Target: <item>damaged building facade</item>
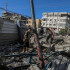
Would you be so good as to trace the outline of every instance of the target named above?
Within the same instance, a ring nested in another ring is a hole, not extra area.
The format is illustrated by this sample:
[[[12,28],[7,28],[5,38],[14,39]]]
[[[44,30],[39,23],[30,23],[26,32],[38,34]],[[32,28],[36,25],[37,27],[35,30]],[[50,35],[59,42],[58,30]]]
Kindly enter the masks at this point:
[[[64,12],[51,12],[49,13],[44,13],[42,14],[41,25],[44,29],[45,31],[46,28],[50,28],[50,27],[54,29],[56,31],[54,32],[60,33],[58,32],[62,29],[65,29],[67,25],[68,29],[68,32],[70,32],[70,13]]]
[[[36,21],[36,28],[40,28],[41,24],[41,20],[39,19],[34,20]],[[26,25],[32,27],[32,20],[33,19],[29,18],[26,23]]]
[[[27,26],[25,25],[27,18],[19,14],[6,12],[3,12],[2,15],[2,17],[0,17],[0,45],[3,45],[16,42],[21,40],[25,31],[26,31],[27,27]],[[22,33],[22,34],[21,35],[21,33]],[[19,36],[20,36],[20,37],[19,38]],[[21,39],[20,40],[20,38],[21,38]]]

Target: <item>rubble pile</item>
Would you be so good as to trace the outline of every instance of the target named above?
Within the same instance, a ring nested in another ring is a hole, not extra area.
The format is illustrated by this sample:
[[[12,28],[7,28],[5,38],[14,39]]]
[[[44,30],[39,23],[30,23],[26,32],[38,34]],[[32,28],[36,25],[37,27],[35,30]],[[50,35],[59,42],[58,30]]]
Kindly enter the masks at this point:
[[[52,62],[52,66],[51,69],[48,70],[70,70],[70,59],[61,55],[60,55]]]
[[[17,67],[22,66],[27,64],[28,57],[21,56],[19,57],[3,57],[3,55],[14,55],[14,54],[18,55],[22,50],[22,48],[18,42],[17,44],[13,44],[9,45],[0,46],[0,63],[1,65],[5,65],[5,66],[14,68]],[[22,70],[22,69],[21,68],[21,70]]]
[[[64,42],[68,43],[69,45],[70,43],[70,36],[66,36],[64,40]]]
[[[31,59],[31,65],[30,63],[28,67],[27,64],[27,63],[29,56],[25,56],[15,57],[0,57],[0,64],[2,64],[7,65],[5,66],[12,68],[10,67],[15,68],[17,68],[15,70],[31,70],[35,69],[36,70],[40,70],[38,66],[40,64],[39,61],[38,55],[36,56],[32,56]],[[55,47],[55,51],[64,51],[69,52],[70,46],[70,37],[68,36],[55,36],[53,43],[54,44],[51,44],[52,49],[54,47]],[[55,57],[55,61],[54,59],[51,66],[52,67],[47,70],[55,70],[53,69],[57,70],[59,67],[59,70],[63,70],[65,68],[67,70],[69,70],[70,65],[70,61],[69,58],[61,55],[59,55],[56,59]],[[0,55],[12,55],[16,54],[16,55],[20,53],[21,53],[22,49],[22,45],[19,43],[15,43],[17,44],[13,44],[2,46],[0,46]],[[40,41],[40,45],[41,45],[43,49],[41,50],[45,53],[46,53],[48,49],[47,49],[49,46],[49,44],[46,44],[46,37],[42,37],[41,39],[40,37],[39,43]],[[33,44],[29,44],[35,46],[34,48],[36,51],[35,47],[36,49],[36,44],[34,42],[34,38],[31,38],[31,43]],[[48,58],[48,60],[45,60],[45,64],[47,64],[49,59],[49,61],[52,60]],[[32,50],[32,46],[31,46],[28,51],[31,51]],[[47,57],[47,55],[42,55],[45,57],[43,58]],[[26,66],[27,66],[26,69],[23,68]],[[64,67],[67,65],[67,68]],[[50,50],[49,50],[50,52],[52,51]],[[49,57],[52,58],[52,57],[53,56]],[[15,69],[11,69],[13,70]]]
[[[25,55],[25,56],[19,56],[19,57],[4,57],[3,55],[18,55],[18,54],[23,54],[21,53],[23,47],[22,47],[23,45],[19,44],[18,42],[17,44],[4,45],[4,46],[0,46],[0,63],[1,65],[4,65],[8,67],[17,68],[15,70],[23,70],[24,69],[24,70],[30,70],[30,69],[34,69],[32,68],[33,65],[32,66],[30,66],[31,67],[27,66],[28,64],[27,64],[28,58],[30,57]],[[31,58],[32,60],[31,60],[31,63],[36,64],[37,63],[37,64],[39,63],[39,59],[38,59],[38,56],[36,56],[34,57],[34,56]],[[30,48],[27,50],[30,52],[33,50]],[[34,66],[34,68],[38,65]],[[18,67],[20,67],[19,69]],[[38,67],[37,68],[39,70]],[[14,70],[14,69],[11,69]],[[33,42],[33,41],[32,42]],[[26,66],[27,66],[27,67]],[[29,68],[28,68],[29,67]]]
[[[54,42],[57,42],[53,45],[55,45],[55,50],[58,51],[64,51],[62,50],[67,51],[70,49],[70,36],[61,36],[63,37],[60,36],[58,37],[56,37],[56,41]]]

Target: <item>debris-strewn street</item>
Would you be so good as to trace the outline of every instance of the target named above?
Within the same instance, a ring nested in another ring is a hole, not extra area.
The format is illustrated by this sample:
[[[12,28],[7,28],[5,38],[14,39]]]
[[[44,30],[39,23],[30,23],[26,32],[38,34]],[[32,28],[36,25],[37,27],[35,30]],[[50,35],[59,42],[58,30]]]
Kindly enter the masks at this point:
[[[42,49],[42,50],[44,54],[43,56],[45,60],[45,64],[49,62],[47,61],[50,61],[52,62],[51,66],[52,67],[47,70],[54,70],[54,69],[58,70],[58,68],[61,70],[65,70],[63,69],[68,70],[69,70],[69,66],[70,62],[69,57],[68,57],[65,55],[58,55],[55,57],[53,57],[55,58],[51,61],[53,55],[52,54],[49,58],[49,60],[45,58],[47,57],[50,56],[48,55],[52,53],[52,50],[54,53],[54,51],[58,52],[56,51],[65,51],[69,54],[70,53],[69,48],[70,50],[70,41],[69,43],[70,37],[68,36],[62,36],[60,40],[59,38],[61,37],[59,36],[56,37],[55,35],[54,40],[52,45],[51,43],[51,48],[49,49],[50,46],[48,46],[50,45],[46,43],[46,36],[39,36],[39,37],[40,41],[39,39]],[[36,68],[37,67],[37,70],[38,70],[40,69],[36,66],[37,64],[38,66],[39,62],[38,56],[31,56],[31,61],[28,65],[27,62],[29,58],[29,56],[23,55],[25,56],[15,57],[10,57],[12,56],[8,57],[2,56],[5,55],[16,55],[16,56],[21,53],[22,49],[22,45],[20,43],[16,43],[16,44],[7,45],[3,46],[0,47],[0,55],[2,55],[0,59],[0,64],[5,64],[3,65],[9,66],[7,67],[14,69],[12,68],[19,70],[20,69],[21,70],[25,69],[23,70],[27,69],[25,70],[34,70],[31,68]],[[30,46],[29,51],[30,53],[33,49],[34,46],[34,49],[36,49],[35,43],[32,47],[31,47]],[[32,36],[31,41],[32,45],[34,40],[34,39]],[[32,64],[36,64],[34,65],[30,65],[30,63]],[[49,53],[49,51],[50,49],[50,53]],[[47,52],[48,54],[46,54]],[[52,48],[53,47],[55,48]]]
[[[61,51],[66,50],[64,51],[69,51],[70,45],[70,36],[56,36],[55,35],[53,44],[51,44],[51,47],[55,47],[56,52],[57,51]],[[49,47],[49,44],[46,44],[46,37],[42,38],[40,41],[41,45],[46,46],[44,47]]]
[[[70,12],[70,0],[20,0],[22,1],[16,0],[0,0],[0,70],[70,70]]]
[[[66,51],[69,55],[70,53],[70,36],[55,36],[54,39],[54,41],[52,45],[51,44],[52,49],[50,50],[54,51],[55,48],[55,51]],[[64,54],[64,56],[60,55],[56,57],[55,58],[55,59],[52,63],[52,68],[47,69],[50,70],[69,70],[70,68],[70,60],[68,56],[67,58]],[[43,40],[42,38],[40,42],[42,42],[42,45],[45,47],[49,47],[49,45],[47,44],[45,44],[46,38],[43,38]],[[43,51],[48,51],[46,49]]]

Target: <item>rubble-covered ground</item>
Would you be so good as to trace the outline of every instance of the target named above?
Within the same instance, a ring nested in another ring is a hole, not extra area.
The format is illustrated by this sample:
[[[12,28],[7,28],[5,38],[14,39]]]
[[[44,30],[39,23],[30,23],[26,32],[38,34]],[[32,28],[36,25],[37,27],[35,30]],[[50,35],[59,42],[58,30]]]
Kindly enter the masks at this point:
[[[56,36],[55,35],[54,40],[52,45],[51,43],[52,51],[59,51],[57,52],[62,51],[64,51],[68,53],[69,55],[69,57],[68,57],[64,55],[65,56],[61,55],[60,55],[56,57],[53,58],[56,58],[52,61],[52,65],[51,68],[47,69],[50,70],[70,70],[70,36],[63,36],[59,35],[61,36]],[[46,36],[44,39],[43,37],[40,41],[41,44],[45,47],[50,47],[50,45],[48,44],[46,44]],[[49,51],[45,49],[44,51]]]
[[[3,57],[0,56],[0,64],[2,68],[1,70],[6,66],[10,69],[7,69],[5,68],[7,70],[11,69],[9,70],[40,70],[38,66],[39,66],[40,62],[39,64],[38,54],[37,56],[32,56],[31,60],[31,64],[27,64],[27,63],[29,56],[25,56],[15,57],[5,57],[1,56]],[[44,49],[42,49],[43,53],[45,53],[49,51],[50,51],[51,54],[53,50],[53,52],[60,51],[64,51],[68,53],[70,53],[69,48],[70,50],[70,36],[55,36],[54,39],[53,44],[51,44],[52,50],[47,49],[50,47],[49,44],[46,43],[46,37],[44,36],[39,36],[41,47]],[[59,55],[57,56],[53,55],[53,57],[52,55],[47,59],[45,60],[45,64],[49,63],[51,60],[51,65],[48,70],[70,70],[70,61],[69,57],[63,55]],[[13,44],[2,46],[0,46],[0,55],[12,55],[16,54],[17,55],[21,53],[22,49],[22,46],[24,46],[19,43],[15,43],[17,44]],[[36,46],[35,42],[33,45],[34,39],[32,36],[31,41],[32,44],[29,45],[31,46],[28,50],[30,53],[33,49],[34,48],[37,53]],[[44,59],[48,56],[46,53],[44,56],[43,54]],[[52,60],[52,56],[53,58],[54,56],[54,60]]]

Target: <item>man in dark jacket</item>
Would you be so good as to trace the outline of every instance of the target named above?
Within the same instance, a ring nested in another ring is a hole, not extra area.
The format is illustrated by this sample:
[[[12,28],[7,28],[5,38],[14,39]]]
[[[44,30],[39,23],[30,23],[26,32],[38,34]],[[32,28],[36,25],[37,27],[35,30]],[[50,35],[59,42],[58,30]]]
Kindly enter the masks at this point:
[[[52,28],[47,28],[47,40],[46,38],[47,44],[49,39],[51,40],[50,43],[52,43],[54,35],[54,32]]]
[[[25,49],[27,54],[29,45],[30,37],[31,28],[29,28],[24,35],[23,41],[24,43],[23,52],[22,50],[23,54],[25,51]]]

